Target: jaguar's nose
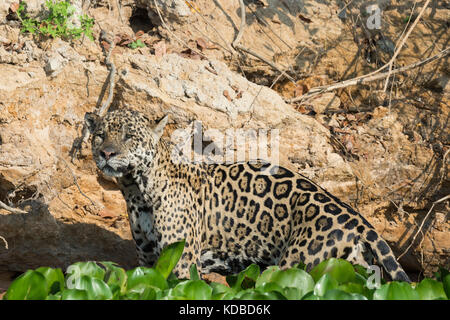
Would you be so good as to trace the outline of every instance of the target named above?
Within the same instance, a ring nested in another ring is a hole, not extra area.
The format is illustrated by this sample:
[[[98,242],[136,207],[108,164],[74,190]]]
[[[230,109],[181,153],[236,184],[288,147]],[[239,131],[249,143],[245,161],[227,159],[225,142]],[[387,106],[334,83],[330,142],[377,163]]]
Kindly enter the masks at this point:
[[[113,157],[117,155],[117,152],[113,147],[109,146],[107,147],[104,148],[104,149],[100,151],[100,155],[106,159],[104,160],[108,160],[112,157]]]

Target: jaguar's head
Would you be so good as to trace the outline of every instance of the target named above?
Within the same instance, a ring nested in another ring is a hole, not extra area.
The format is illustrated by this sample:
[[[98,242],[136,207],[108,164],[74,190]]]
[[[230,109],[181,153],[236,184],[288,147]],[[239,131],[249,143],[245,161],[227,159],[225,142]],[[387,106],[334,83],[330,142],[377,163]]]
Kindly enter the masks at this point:
[[[87,126],[92,136],[92,150],[93,156],[98,168],[103,171],[106,175],[114,177],[121,177],[136,170],[145,170],[151,163],[154,158],[156,152],[156,148],[168,119],[167,115],[155,124],[151,121],[143,114],[136,111],[125,109],[120,109],[108,113],[102,117],[92,113],[86,113],[85,120]]]

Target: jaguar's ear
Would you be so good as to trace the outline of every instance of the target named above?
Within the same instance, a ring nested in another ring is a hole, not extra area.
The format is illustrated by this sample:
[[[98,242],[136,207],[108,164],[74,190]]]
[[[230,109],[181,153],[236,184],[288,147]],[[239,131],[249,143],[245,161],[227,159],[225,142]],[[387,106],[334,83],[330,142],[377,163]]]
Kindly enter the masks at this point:
[[[152,128],[153,132],[157,139],[158,140],[160,139],[166,126],[168,122],[168,114],[156,123],[156,125]]]
[[[89,112],[88,111],[85,115],[84,120],[85,118],[85,123],[90,133],[93,133],[95,131],[97,123],[100,118],[97,114]]]

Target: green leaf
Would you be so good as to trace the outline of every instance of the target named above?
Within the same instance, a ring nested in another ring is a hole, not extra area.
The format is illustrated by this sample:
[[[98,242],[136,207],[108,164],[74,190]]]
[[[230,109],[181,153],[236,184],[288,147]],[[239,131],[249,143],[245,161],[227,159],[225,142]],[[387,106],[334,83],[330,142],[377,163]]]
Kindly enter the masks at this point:
[[[318,281],[323,275],[327,273],[331,276],[340,284],[348,282],[351,282],[355,280],[355,272],[351,263],[345,260],[341,259],[331,258],[320,263],[311,270],[310,275],[313,277],[314,281]]]
[[[47,296],[45,300],[61,300],[61,293],[59,292],[55,294],[51,294]]]
[[[322,296],[323,300],[367,300],[367,298],[362,295],[354,293],[348,293],[344,291],[337,289],[333,289],[328,291],[327,291],[323,297]]]
[[[106,283],[111,288],[116,285],[118,289],[119,287],[119,291],[123,293],[126,287],[127,277],[126,271],[122,268],[118,267],[115,263],[111,262],[100,262],[105,268],[106,273],[104,279],[103,279]]]
[[[424,279],[417,285],[415,289],[418,293],[421,300],[432,300],[442,298],[446,299],[447,298],[446,294],[444,290],[443,283],[437,281],[432,279]]]
[[[60,268],[55,269],[48,267],[41,267],[35,270],[40,273],[44,276],[47,285],[46,289],[49,294],[54,294],[58,292],[63,290],[65,286],[65,281],[64,276]]]
[[[196,264],[191,264],[189,271],[190,273],[190,280],[200,280],[200,279],[197,268]]]
[[[356,275],[360,275],[362,278],[366,279],[370,276],[367,271],[367,270],[364,266],[357,264],[358,265],[354,265],[354,269],[356,273]]]
[[[169,275],[172,271],[181,257],[185,244],[185,240],[173,243],[165,247],[162,251],[158,260],[155,265],[155,269],[162,274],[165,279],[167,279]]]
[[[150,286],[162,290],[168,289],[168,285],[166,280],[159,272],[152,268],[137,267],[133,270],[127,271],[127,291],[129,292],[133,291],[142,294],[145,289]]]
[[[268,282],[270,282],[270,280],[272,276],[275,272],[279,271],[281,269],[277,266],[270,266],[264,270],[262,274],[260,275],[256,281],[255,287],[259,287]]]
[[[419,294],[413,289],[409,283],[394,281],[383,285],[378,289],[374,291],[373,298],[375,300],[419,300]]]
[[[314,289],[314,294],[318,296],[323,296],[328,291],[332,289],[336,289],[339,285],[337,281],[329,274],[324,274],[316,283]]]
[[[105,276],[105,270],[99,266],[96,262],[88,261],[90,262],[78,262],[73,264],[68,267],[66,272],[68,276],[73,278],[72,279],[80,278],[82,276],[87,276],[98,279],[103,280]]]
[[[5,296],[6,300],[44,300],[47,296],[48,293],[47,288],[47,284],[44,276],[39,272],[33,270],[29,270],[12,282],[7,291]]]
[[[302,300],[321,300],[321,297],[318,296],[314,294],[314,292],[310,291],[312,292],[310,292],[306,294],[302,297]]]
[[[238,291],[249,288],[254,287],[255,283],[258,278],[260,274],[260,270],[259,266],[255,264],[251,264],[237,275],[227,276],[226,280],[229,285],[233,290]]]
[[[259,279],[257,280],[256,284],[256,288],[262,287],[265,283],[270,282],[275,283],[284,289],[284,293],[290,296],[290,298],[300,299],[304,295],[310,291],[314,290],[314,282],[312,277],[305,271],[295,268],[291,268],[291,269],[271,271],[266,275],[264,275],[264,281]],[[290,290],[286,290],[286,288],[295,288],[297,291]]]
[[[276,291],[266,292],[262,292],[258,290],[252,289],[248,289],[240,292],[238,293],[240,294],[235,296],[235,299],[244,300],[286,300],[286,297],[285,297],[280,293]]]
[[[203,281],[201,280],[188,280],[179,284],[175,287],[171,293],[172,296],[177,297],[182,297],[189,300],[207,300],[211,299],[212,295],[212,288]]]
[[[72,289],[66,289],[62,291],[61,296],[62,300],[88,300],[88,294],[86,290]]]
[[[443,283],[444,290],[447,296],[447,299],[450,299],[450,274],[449,274],[445,276],[442,281]]]
[[[138,300],[155,300],[156,298],[156,292],[154,288],[148,287],[146,288],[145,288],[143,292],[142,292],[138,298]],[[136,298],[135,300],[137,300]]]
[[[107,300],[112,299],[113,296],[111,291],[107,284],[102,280],[95,278],[89,276],[83,275],[80,279],[76,289],[83,290],[87,291],[88,299],[91,300]]]

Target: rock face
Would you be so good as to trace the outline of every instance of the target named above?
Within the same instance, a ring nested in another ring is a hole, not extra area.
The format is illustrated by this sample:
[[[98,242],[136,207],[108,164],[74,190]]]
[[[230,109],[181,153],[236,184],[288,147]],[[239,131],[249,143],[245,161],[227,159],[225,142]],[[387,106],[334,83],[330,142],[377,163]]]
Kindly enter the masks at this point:
[[[258,139],[254,132],[267,132],[280,138],[274,148],[270,148],[280,163],[309,177],[362,212],[399,254],[405,250],[416,233],[430,207],[429,203],[443,196],[448,185],[448,167],[442,160],[446,150],[436,142],[432,148],[405,119],[414,112],[409,109],[389,109],[378,105],[367,115],[337,113],[347,101],[333,93],[324,95],[311,103],[315,116],[304,114],[286,103],[276,91],[247,80],[248,73],[237,72],[234,62],[224,58],[229,53],[224,49],[207,49],[210,60],[187,54],[168,41],[168,50],[156,54],[148,48],[136,50],[117,46],[112,56],[118,71],[112,109],[127,107],[146,112],[153,120],[169,113],[170,120],[166,138],[181,129],[189,129],[194,120],[200,121],[204,131],[226,134],[233,138],[246,137],[233,145],[228,141],[213,141],[220,147],[246,150]],[[28,214],[16,214],[0,209],[0,234],[8,243],[8,250],[0,244],[0,270],[22,271],[44,265],[63,267],[80,260],[112,260],[128,268],[137,264],[127,219],[125,202],[115,184],[99,175],[92,159],[89,145],[84,145],[80,155],[72,163],[70,155],[75,139],[80,136],[84,113],[93,111],[98,102],[107,73],[101,49],[97,42],[88,41],[70,43],[55,39],[36,43],[31,37],[20,34],[15,26],[0,25],[0,178],[0,200],[26,210]],[[258,34],[258,18],[288,34],[284,45],[279,38],[273,46],[294,46],[300,38],[317,48],[322,41],[336,40],[342,33],[342,22],[319,1],[301,9],[296,1],[269,1],[267,6],[251,7],[255,15],[247,13],[249,28],[243,39],[243,46],[255,45],[264,54],[269,54],[270,49]],[[446,214],[447,204],[442,203],[425,222],[413,247],[401,261],[410,271],[426,271],[428,275],[440,265],[449,267],[450,227]],[[172,21],[171,14],[179,17],[174,31],[179,37],[195,40],[205,34],[225,47],[217,33],[202,24],[193,25],[201,20],[186,5],[185,1],[158,1],[167,21]],[[216,12],[216,26],[230,44],[235,36],[233,25],[239,25],[237,1],[223,1],[207,6],[204,1],[195,1],[203,13]],[[154,1],[123,1],[126,21],[131,15],[130,7],[144,7],[151,13]],[[108,9],[100,6],[89,11],[95,18],[102,17],[104,25],[113,26],[119,22],[107,17]],[[296,67],[307,68],[313,65],[315,56],[306,54],[297,59]],[[277,63],[292,63],[294,56],[287,55]],[[131,26],[124,24],[119,26],[121,31],[130,32]],[[329,117],[322,114],[331,111],[336,113]],[[406,199],[409,206],[398,206]],[[263,77],[271,73],[264,68]],[[0,17],[6,10],[0,6]],[[166,35],[154,20],[156,28]],[[289,7],[281,10],[282,2]]]

